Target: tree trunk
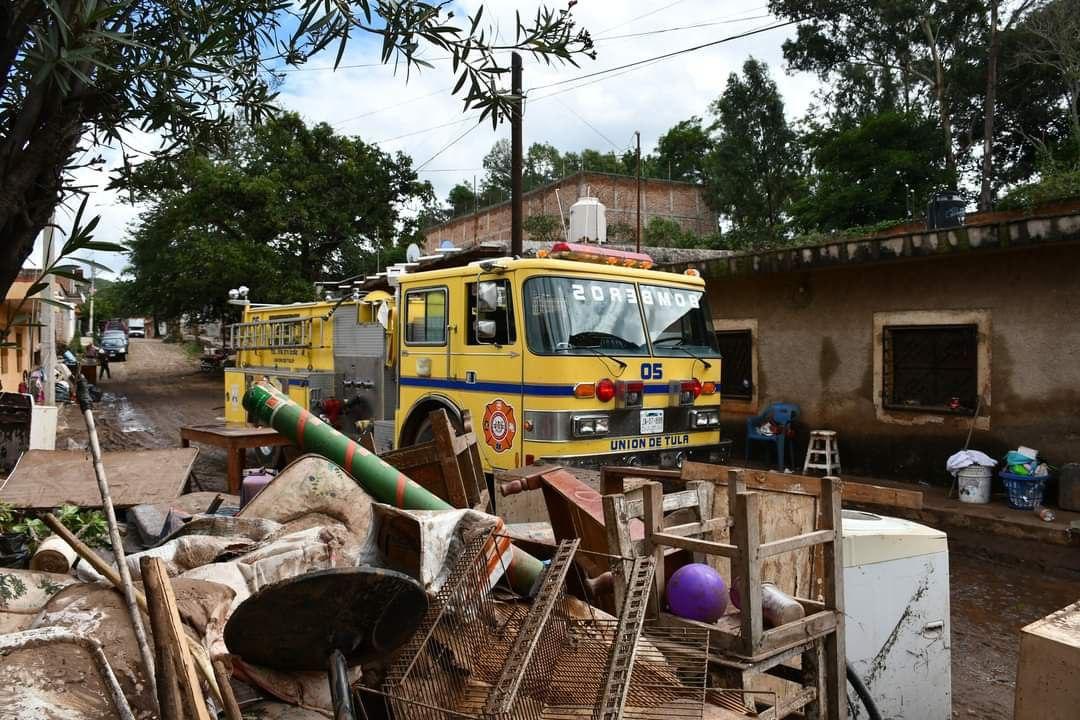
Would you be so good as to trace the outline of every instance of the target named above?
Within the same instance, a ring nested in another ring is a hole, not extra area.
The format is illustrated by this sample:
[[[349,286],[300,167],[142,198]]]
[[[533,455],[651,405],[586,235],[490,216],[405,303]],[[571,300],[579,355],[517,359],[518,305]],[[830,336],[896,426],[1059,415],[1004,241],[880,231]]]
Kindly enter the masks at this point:
[[[944,137],[946,170],[952,183],[956,184],[956,163],[954,154],[951,121],[951,115],[947,101],[943,63],[934,33],[927,18],[922,18],[920,22],[929,44],[935,69],[935,90],[942,133]]]
[[[984,128],[979,211],[988,211],[992,209],[993,191],[993,141],[998,61],[1000,50],[1000,34],[998,30],[998,0],[990,0],[990,23],[989,27],[990,39],[988,51],[986,88],[984,98]]]

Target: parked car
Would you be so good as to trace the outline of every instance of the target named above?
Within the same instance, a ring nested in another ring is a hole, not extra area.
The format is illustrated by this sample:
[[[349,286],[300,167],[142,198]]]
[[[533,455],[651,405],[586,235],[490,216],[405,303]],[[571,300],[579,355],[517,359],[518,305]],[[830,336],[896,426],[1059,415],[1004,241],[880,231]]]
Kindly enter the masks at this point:
[[[136,337],[141,338],[146,338],[145,329],[145,321],[141,318],[129,318],[127,322],[128,332],[128,337],[132,338]]]
[[[127,336],[127,324],[118,318],[114,317],[111,321],[106,321],[104,332],[108,332],[111,330],[118,330],[123,332],[125,339]]]
[[[106,330],[102,336],[100,352],[104,352],[109,360],[125,361],[128,350],[128,341],[126,335],[121,330]]]

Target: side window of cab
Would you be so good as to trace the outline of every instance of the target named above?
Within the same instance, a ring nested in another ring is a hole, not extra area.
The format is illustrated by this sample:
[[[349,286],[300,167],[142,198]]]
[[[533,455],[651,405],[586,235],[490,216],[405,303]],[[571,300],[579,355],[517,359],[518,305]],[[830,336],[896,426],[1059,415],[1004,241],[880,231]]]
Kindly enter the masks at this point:
[[[428,289],[408,291],[405,296],[405,342],[409,345],[445,345],[447,326],[447,290],[443,288]]]

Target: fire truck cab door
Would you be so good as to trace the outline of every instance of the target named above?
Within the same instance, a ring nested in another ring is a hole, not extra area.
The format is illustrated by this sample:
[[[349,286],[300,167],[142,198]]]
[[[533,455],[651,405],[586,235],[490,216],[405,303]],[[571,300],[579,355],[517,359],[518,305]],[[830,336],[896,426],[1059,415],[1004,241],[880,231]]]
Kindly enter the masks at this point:
[[[460,345],[454,349],[456,387],[460,388],[459,396],[465,409],[469,410],[485,464],[493,469],[511,469],[521,465],[522,434],[520,424],[523,416],[522,375],[522,355],[523,331],[520,321],[519,304],[514,295],[514,284],[511,276],[486,274],[476,278],[465,278],[463,288],[465,301],[462,316],[462,330],[453,337]]]

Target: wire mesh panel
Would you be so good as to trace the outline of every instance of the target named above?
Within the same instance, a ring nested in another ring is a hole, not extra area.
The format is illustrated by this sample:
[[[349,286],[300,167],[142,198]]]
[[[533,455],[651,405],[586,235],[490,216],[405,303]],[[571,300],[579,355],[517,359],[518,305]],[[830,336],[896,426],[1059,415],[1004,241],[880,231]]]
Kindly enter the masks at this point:
[[[571,611],[572,599],[565,597],[565,581],[577,542],[563,544],[546,572],[539,594],[529,603],[488,590],[488,570],[500,561],[488,534],[471,540],[432,604],[419,630],[386,674],[385,693],[396,720],[447,720],[467,717],[497,720],[576,720],[601,718],[602,699],[618,640],[620,621],[589,609],[587,618]],[[621,718],[701,719],[707,675],[707,632],[691,628],[665,628],[646,622],[643,631],[630,639],[634,646],[631,674]]]

